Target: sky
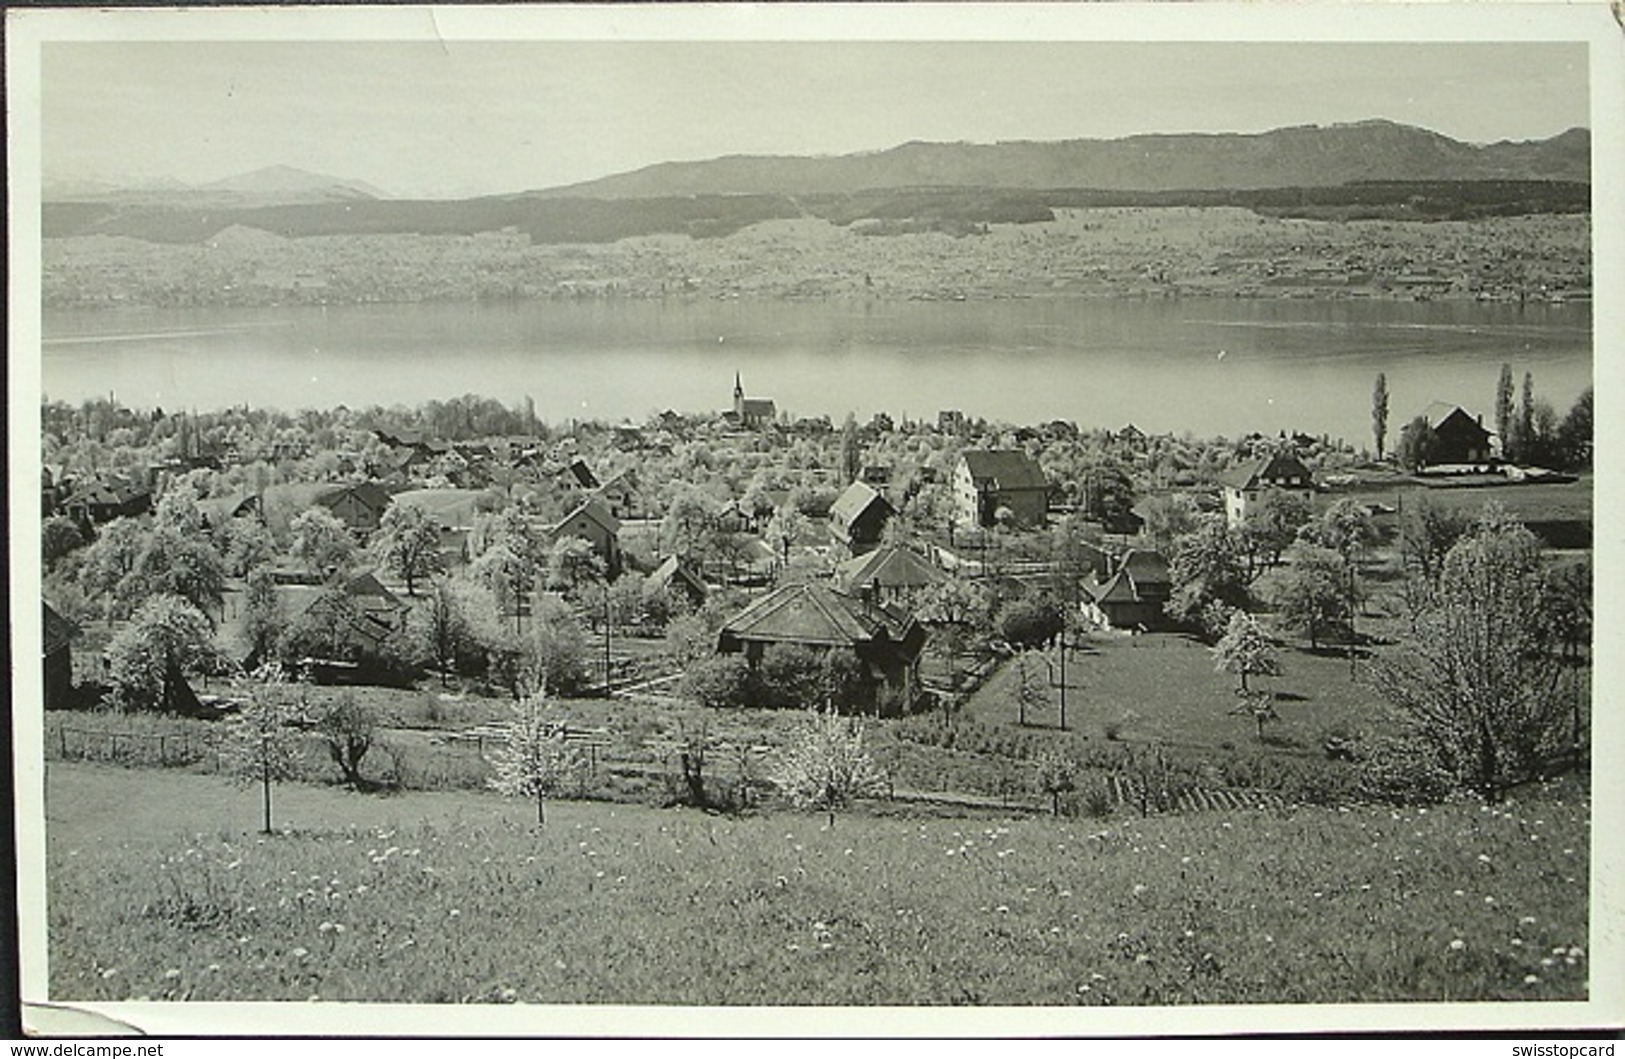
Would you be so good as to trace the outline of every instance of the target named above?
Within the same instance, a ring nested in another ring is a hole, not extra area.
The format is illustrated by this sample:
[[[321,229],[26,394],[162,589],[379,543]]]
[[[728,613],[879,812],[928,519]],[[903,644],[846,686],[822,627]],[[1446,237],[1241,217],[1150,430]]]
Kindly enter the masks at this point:
[[[1583,44],[972,42],[190,42],[50,42],[43,46],[41,130],[44,178],[128,181],[163,176],[196,184],[278,164],[368,182],[396,196],[445,197],[559,186],[669,160],[696,160],[728,154],[833,154],[882,149],[912,140],[981,142],[1115,137],[1147,132],[1256,132],[1283,126],[1386,118],[1472,142],[1544,138],[1588,121],[1586,50]]]

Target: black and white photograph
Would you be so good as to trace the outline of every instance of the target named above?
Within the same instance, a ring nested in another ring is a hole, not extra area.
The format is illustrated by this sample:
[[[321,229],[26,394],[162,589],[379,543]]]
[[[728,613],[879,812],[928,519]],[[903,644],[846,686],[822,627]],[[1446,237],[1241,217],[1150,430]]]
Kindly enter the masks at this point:
[[[1608,605],[1619,434],[1595,436],[1594,389],[1619,381],[1623,47],[1607,4],[1562,5],[688,5],[8,11],[12,708],[22,997],[40,1033],[63,1011],[161,1034],[247,1032],[1044,1035],[1595,1027],[1625,1020],[1619,915],[1617,605]]]

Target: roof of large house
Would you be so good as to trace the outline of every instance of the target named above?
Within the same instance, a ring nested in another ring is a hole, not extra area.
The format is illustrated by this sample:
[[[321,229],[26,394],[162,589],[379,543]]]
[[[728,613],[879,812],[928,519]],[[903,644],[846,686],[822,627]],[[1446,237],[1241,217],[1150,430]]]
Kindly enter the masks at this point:
[[[114,477],[110,477],[77,485],[66,499],[68,503],[87,503],[101,505],[123,505],[151,493],[145,487],[134,482]]]
[[[446,488],[409,490],[394,495],[394,504],[400,507],[420,509],[442,526],[450,528],[468,527],[472,525],[478,501],[485,494],[478,490]]]
[[[944,574],[909,548],[892,545],[879,548],[872,552],[843,562],[836,570],[837,581],[850,591],[870,587],[897,589],[928,586],[943,580]]]
[[[590,494],[582,502],[574,507],[556,523],[548,528],[548,532],[555,535],[579,515],[584,515],[602,526],[611,534],[619,533],[621,522],[614,515],[605,501],[595,494]]]
[[[1458,412],[1470,425],[1483,429],[1480,421],[1473,415],[1458,405],[1440,401],[1435,401],[1430,403],[1424,411],[1423,415],[1426,419],[1430,429],[1436,430],[1447,420]]]
[[[746,416],[753,417],[776,417],[776,405],[774,400],[762,398],[747,398],[742,400],[741,412]]]
[[[259,504],[259,494],[248,492],[240,492],[221,497],[212,497],[197,501],[197,507],[205,522],[213,526],[224,526],[230,519],[244,515]]]
[[[885,498],[868,484],[861,482],[853,482],[830,507],[829,516],[832,521],[841,525],[849,525],[872,505],[878,502],[890,512],[895,510]]]
[[[1281,450],[1244,463],[1232,468],[1223,475],[1221,480],[1225,485],[1240,489],[1252,488],[1264,480],[1299,478],[1307,485],[1312,481],[1312,474],[1295,455]]]
[[[1170,567],[1167,559],[1158,552],[1149,550],[1133,549],[1124,555],[1119,566],[1119,571],[1127,574],[1137,585],[1166,584],[1171,583]]]
[[[970,450],[963,453],[963,458],[973,480],[979,483],[988,482],[1000,489],[1016,489],[1047,488],[1048,482],[1038,464],[1024,452],[1017,450]]]
[[[706,590],[703,580],[691,569],[680,561],[678,556],[670,555],[649,575],[647,583],[664,589],[674,581],[681,580],[696,588],[702,593]]]
[[[915,624],[912,618],[893,609],[875,605],[819,584],[799,583],[780,586],[756,600],[723,626],[722,632],[744,640],[796,643],[829,646],[852,646],[877,640],[901,641]]]
[[[1132,603],[1139,601],[1139,596],[1131,579],[1127,575],[1125,570],[1120,570],[1103,582],[1089,582],[1082,587],[1095,603],[1117,602]]]

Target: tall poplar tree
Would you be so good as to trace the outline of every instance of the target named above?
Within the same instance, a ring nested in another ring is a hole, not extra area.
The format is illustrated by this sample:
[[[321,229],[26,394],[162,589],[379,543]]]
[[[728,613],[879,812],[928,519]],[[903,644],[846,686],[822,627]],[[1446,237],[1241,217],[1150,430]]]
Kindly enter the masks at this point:
[[[1383,459],[1385,448],[1389,402],[1388,392],[1385,373],[1379,372],[1375,382],[1372,400],[1372,419],[1376,456],[1379,461]]]

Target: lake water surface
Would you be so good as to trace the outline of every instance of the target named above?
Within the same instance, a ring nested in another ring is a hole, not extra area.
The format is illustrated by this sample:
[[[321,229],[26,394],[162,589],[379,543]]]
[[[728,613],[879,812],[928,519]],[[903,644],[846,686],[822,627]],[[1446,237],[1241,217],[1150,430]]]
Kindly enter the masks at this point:
[[[1563,412],[1593,377],[1591,306],[1378,301],[1036,299],[992,302],[592,302],[49,312],[43,321],[43,386],[47,397],[72,401],[111,392],[129,406],[208,409],[243,403],[287,408],[410,404],[467,393],[489,395],[511,405],[528,393],[550,423],[577,417],[640,420],[658,410],[700,411],[727,408],[737,370],[751,396],[772,397],[791,414],[933,416],[944,407],[1014,423],[1066,418],[1086,427],[1135,423],[1147,430],[1223,434],[1303,430],[1370,442],[1370,392],[1377,371],[1388,373],[1391,436],[1433,399],[1460,403],[1490,419],[1500,363],[1533,373],[1537,392]]]

